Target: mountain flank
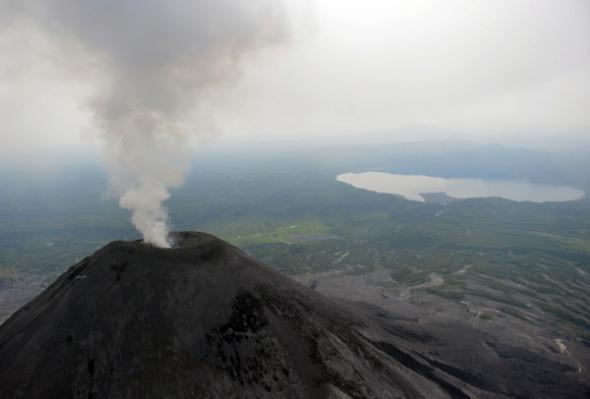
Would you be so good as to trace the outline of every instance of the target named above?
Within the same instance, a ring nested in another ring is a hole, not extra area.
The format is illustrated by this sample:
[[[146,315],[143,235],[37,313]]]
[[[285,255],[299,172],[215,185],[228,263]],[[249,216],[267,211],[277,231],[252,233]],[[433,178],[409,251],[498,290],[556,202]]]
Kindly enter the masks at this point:
[[[113,242],[72,267],[44,292],[17,312],[0,327],[0,397],[6,399],[201,398],[499,398],[516,397],[506,387],[490,384],[486,377],[448,364],[434,355],[436,347],[423,350],[432,337],[411,334],[359,307],[325,297],[264,266],[244,252],[213,236],[203,233],[174,233],[176,244],[172,249],[160,249],[138,242]],[[573,384],[565,394],[583,398],[586,387]]]

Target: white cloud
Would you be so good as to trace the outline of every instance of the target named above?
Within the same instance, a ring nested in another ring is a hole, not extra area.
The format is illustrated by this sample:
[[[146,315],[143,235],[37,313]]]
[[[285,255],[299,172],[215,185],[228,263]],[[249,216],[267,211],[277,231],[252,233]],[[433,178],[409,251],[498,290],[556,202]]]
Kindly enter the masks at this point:
[[[296,33],[291,44],[256,54],[243,66],[242,77],[235,87],[227,86],[213,93],[193,116],[195,124],[230,134],[310,137],[317,135],[338,137],[369,132],[392,132],[405,125],[422,124],[463,130],[473,134],[511,134],[516,131],[526,132],[572,130],[587,132],[590,127],[590,115],[586,109],[590,98],[590,3],[586,0],[446,0],[318,0],[312,3],[313,17],[295,26],[305,31]],[[97,77],[89,64],[87,68],[71,67],[71,62],[83,62],[73,56],[71,60],[60,60],[41,38],[33,36],[25,47],[22,41],[3,35],[0,46],[0,99],[0,140],[4,148],[24,143],[53,144],[82,142],[81,132],[89,129],[92,121],[84,104]],[[308,1],[291,1],[292,8],[306,9]]]

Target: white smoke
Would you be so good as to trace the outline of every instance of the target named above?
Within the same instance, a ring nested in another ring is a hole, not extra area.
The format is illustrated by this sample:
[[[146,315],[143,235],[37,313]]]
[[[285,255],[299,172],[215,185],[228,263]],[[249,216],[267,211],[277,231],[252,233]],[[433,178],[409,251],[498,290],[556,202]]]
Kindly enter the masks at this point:
[[[286,21],[282,2],[277,0],[15,0],[0,0],[0,9],[14,20],[32,24],[46,33],[65,50],[83,56],[87,62],[82,64],[97,70],[100,77],[96,93],[90,104],[103,144],[106,166],[109,172],[109,193],[117,197],[121,207],[131,210],[133,224],[143,235],[146,242],[163,247],[169,246],[167,213],[162,203],[170,197],[170,189],[182,185],[188,161],[187,137],[191,132],[191,126],[186,124],[187,117],[205,98],[211,87],[231,83],[239,77],[239,64],[244,55],[286,39]]]

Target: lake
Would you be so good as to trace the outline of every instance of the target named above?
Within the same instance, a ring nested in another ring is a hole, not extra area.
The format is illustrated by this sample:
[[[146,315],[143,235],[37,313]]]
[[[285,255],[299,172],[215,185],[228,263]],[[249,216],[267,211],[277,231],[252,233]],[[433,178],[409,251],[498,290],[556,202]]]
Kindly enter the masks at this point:
[[[449,197],[457,199],[496,197],[517,201],[548,202],[569,201],[580,199],[586,194],[582,191],[571,186],[559,185],[548,185],[515,180],[493,180],[469,178],[446,178],[416,175],[402,175],[380,172],[365,172],[363,173],[347,173],[337,176],[337,180],[358,188],[381,193],[394,194],[402,196],[407,199],[422,202],[427,201],[423,195],[435,193],[443,193]]]

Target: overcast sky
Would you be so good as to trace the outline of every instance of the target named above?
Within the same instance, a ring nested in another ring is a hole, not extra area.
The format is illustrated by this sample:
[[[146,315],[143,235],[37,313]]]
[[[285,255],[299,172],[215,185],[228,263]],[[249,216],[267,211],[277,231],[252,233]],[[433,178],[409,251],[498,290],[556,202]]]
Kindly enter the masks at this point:
[[[291,36],[287,42],[258,51],[242,60],[240,80],[209,92],[191,115],[195,131],[214,132],[225,136],[286,138],[347,137],[368,134],[397,135],[403,127],[421,125],[438,127],[471,135],[558,134],[562,132],[588,136],[590,129],[590,0],[318,0],[314,1],[292,0]],[[72,145],[93,145],[94,121],[87,104],[103,77],[96,75],[88,61],[80,57],[69,57],[46,31],[13,16],[7,0],[0,0],[0,92],[0,154],[13,153],[21,148]]]

